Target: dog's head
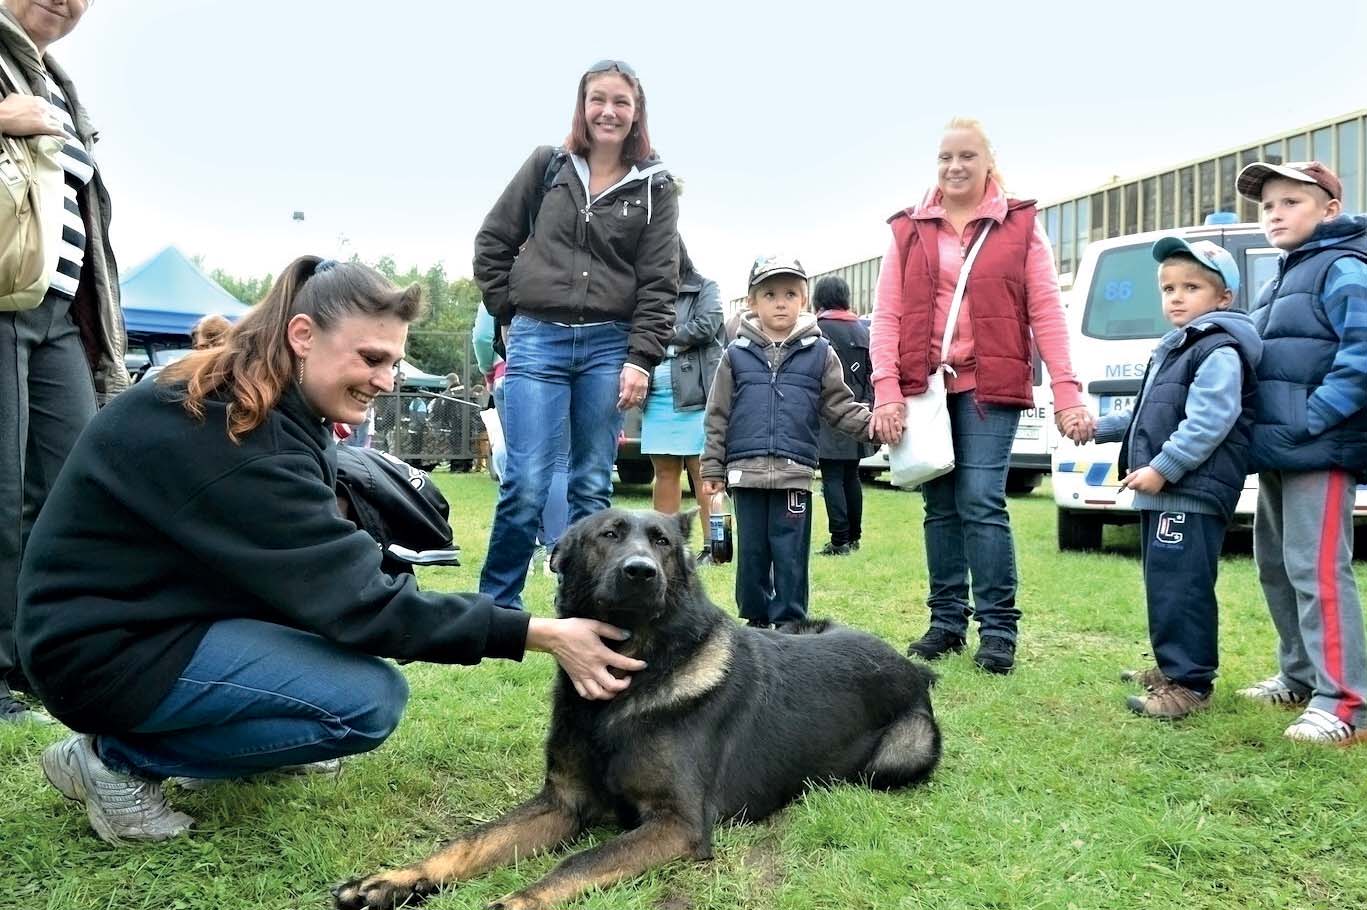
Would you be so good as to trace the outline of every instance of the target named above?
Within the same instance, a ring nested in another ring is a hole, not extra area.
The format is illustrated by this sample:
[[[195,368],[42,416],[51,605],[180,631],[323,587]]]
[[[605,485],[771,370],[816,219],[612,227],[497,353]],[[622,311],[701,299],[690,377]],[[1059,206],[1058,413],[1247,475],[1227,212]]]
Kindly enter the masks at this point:
[[[652,511],[629,511],[609,508],[574,523],[556,544],[551,556],[551,567],[560,577],[556,603],[559,616],[594,618],[627,629],[641,628],[664,614],[670,602],[684,597],[693,584],[695,565],[688,547],[695,512],[667,515]]]

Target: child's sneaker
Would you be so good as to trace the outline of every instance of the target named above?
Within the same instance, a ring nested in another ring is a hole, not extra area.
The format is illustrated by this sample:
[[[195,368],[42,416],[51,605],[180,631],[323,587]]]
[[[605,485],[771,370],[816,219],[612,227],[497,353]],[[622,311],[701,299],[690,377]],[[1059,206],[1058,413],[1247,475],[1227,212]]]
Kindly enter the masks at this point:
[[[829,556],[841,556],[848,555],[852,552],[850,544],[837,544],[833,542],[829,542],[818,551],[818,555]]]
[[[1321,709],[1311,707],[1306,709],[1297,720],[1285,730],[1284,735],[1293,741],[1328,745],[1346,746],[1364,740],[1364,734],[1331,714]]]
[[[1125,682],[1132,682],[1150,690],[1156,690],[1171,682],[1156,665],[1142,670],[1125,670],[1120,673],[1120,679]]]
[[[1203,695],[1169,680],[1163,684],[1153,688],[1145,695],[1127,697],[1127,704],[1130,710],[1143,716],[1166,720],[1175,720],[1183,718],[1196,711],[1202,710],[1210,706],[1211,700],[1210,691]]]
[[[1237,690],[1236,694],[1247,699],[1273,705],[1291,707],[1306,705],[1310,699],[1308,693],[1299,692],[1290,688],[1280,676],[1273,676],[1248,687]]]

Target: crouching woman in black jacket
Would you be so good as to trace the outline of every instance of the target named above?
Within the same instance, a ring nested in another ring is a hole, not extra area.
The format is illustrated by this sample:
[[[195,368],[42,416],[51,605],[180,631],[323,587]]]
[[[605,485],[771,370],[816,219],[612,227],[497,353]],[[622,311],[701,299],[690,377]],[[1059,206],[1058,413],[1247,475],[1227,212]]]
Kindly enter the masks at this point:
[[[301,257],[286,269],[268,296],[235,326],[222,346],[191,355],[119,397],[97,415],[75,446],[33,530],[20,577],[19,651],[26,672],[52,713],[78,732],[42,753],[43,771],[62,795],[84,802],[92,825],[105,841],[160,840],[185,832],[193,819],[168,807],[159,783],[167,777],[228,778],[291,766],[305,767],[376,748],[393,732],[407,700],[406,679],[381,657],[469,664],[486,657],[520,659],[526,649],[552,652],[585,698],[609,698],[626,686],[608,668],[641,669],[608,648],[599,637],[623,638],[612,626],[579,619],[543,619],[496,607],[486,596],[419,592],[412,576],[382,573],[378,545],[337,510],[332,422],[360,423],[374,396],[391,390],[410,324],[423,307],[417,285],[400,290],[365,266]]]

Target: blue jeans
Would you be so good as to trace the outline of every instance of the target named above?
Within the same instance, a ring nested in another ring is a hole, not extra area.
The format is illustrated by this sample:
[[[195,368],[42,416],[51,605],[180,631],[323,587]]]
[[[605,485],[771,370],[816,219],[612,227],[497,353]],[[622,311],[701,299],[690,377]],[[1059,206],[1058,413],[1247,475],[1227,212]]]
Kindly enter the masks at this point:
[[[174,686],[149,717],[130,732],[96,737],[98,755],[112,768],[152,779],[178,776],[201,778],[239,777],[278,768],[366,752],[379,747],[397,727],[409,694],[406,679],[391,663],[330,642],[315,634],[258,620],[232,619],[213,624]]]
[[[544,547],[552,548],[564,532],[568,524],[568,507],[569,441],[567,434],[562,434],[549,487],[546,503],[542,510],[538,540]],[[506,421],[504,417],[507,407],[501,379],[493,391],[495,410],[506,435]],[[500,476],[506,471],[506,452]]]
[[[507,459],[479,588],[500,606],[520,608],[528,561],[534,551],[540,518],[545,506],[562,435],[568,435],[570,456],[567,494],[569,523],[611,506],[611,476],[623,415],[617,408],[620,374],[626,359],[629,323],[615,322],[590,326],[562,326],[519,315],[513,319],[507,340],[508,366],[503,385],[507,413],[503,415]]]
[[[982,636],[996,636],[1015,642],[1020,611],[1015,606],[1017,579],[1014,548],[1005,496],[1009,457],[1020,415],[1019,409],[1011,406],[979,405],[972,391],[948,395],[956,467],[950,473],[921,485],[925,505],[924,532],[930,583],[928,604],[931,614],[930,626],[965,636],[969,617],[976,613]],[[972,582],[973,606],[969,605],[969,578]]]

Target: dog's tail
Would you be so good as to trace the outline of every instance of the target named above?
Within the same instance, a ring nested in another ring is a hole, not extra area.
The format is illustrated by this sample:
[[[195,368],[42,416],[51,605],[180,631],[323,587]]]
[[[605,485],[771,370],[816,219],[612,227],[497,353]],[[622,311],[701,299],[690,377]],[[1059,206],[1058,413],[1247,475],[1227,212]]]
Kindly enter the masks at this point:
[[[933,715],[925,710],[914,709],[901,716],[886,729],[865,769],[865,775],[869,786],[879,789],[894,789],[918,783],[928,777],[938,763],[941,755],[941,734]]]

